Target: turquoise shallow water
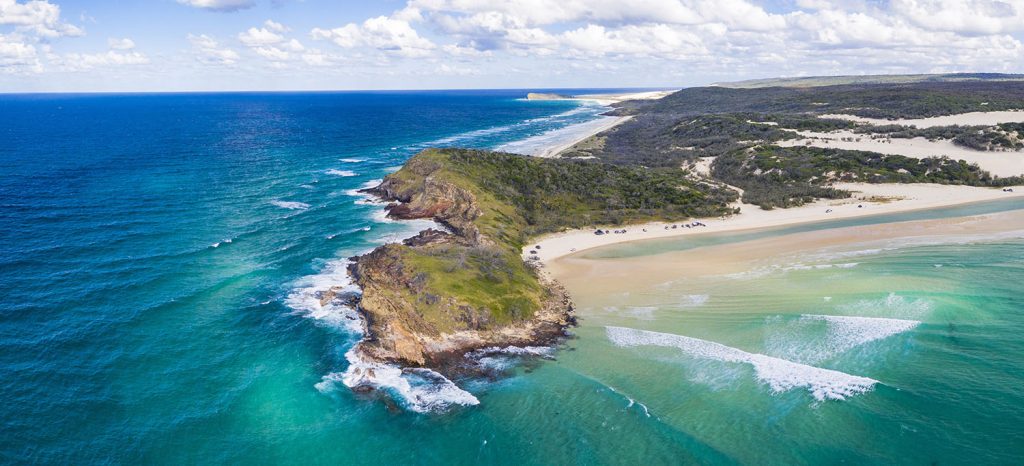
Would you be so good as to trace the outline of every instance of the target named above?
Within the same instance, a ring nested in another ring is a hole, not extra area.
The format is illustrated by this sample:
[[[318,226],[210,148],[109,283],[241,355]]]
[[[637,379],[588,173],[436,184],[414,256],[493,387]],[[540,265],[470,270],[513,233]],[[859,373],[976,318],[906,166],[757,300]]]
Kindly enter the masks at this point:
[[[363,203],[352,191],[385,175],[418,149],[433,145],[526,146],[553,130],[594,119],[601,110],[567,102],[520,102],[520,91],[426,93],[2,96],[0,106],[0,305],[0,462],[70,463],[494,464],[865,463],[1019,463],[1024,416],[1021,282],[1024,246],[1019,239],[906,247],[856,258],[857,266],[783,271],[692,283],[659,283],[660,288],[581,299],[582,326],[553,360],[520,361],[507,379],[458,381],[480,404],[423,414],[323,381],[348,367],[344,355],[355,339],[342,312],[309,306],[310,292],[343,281],[344,258],[410,232],[411,226],[381,220],[379,206]],[[843,400],[820,400],[804,385],[777,391],[759,375],[750,355],[759,354],[880,382]],[[722,345],[708,350],[721,357],[694,357],[694,341],[660,337],[660,345],[636,345],[608,331],[609,326],[680,335]],[[891,334],[863,342],[878,325],[806,318],[802,314],[890,318],[921,322],[910,329],[882,325]],[[594,252],[595,256],[620,257],[693,247],[668,243]],[[1004,205],[925,215],[953,216],[1015,207]]]

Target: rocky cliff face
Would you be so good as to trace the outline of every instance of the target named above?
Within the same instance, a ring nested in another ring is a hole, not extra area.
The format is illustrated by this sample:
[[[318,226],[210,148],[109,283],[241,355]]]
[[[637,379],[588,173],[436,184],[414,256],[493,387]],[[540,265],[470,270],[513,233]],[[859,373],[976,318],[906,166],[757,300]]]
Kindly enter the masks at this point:
[[[457,295],[444,295],[427,287],[428,277],[411,266],[409,257],[419,254],[428,255],[441,250],[448,252],[453,248],[476,249],[493,247],[494,242],[483,235],[474,223],[482,214],[474,193],[434,175],[441,168],[435,161],[412,158],[400,172],[388,177],[378,186],[367,191],[395,204],[388,206],[389,216],[399,219],[432,219],[446,226],[450,231],[427,230],[401,244],[388,244],[357,258],[349,270],[363,291],[358,306],[367,323],[367,336],[357,349],[363,356],[376,361],[396,363],[405,366],[425,366],[443,370],[474,349],[495,346],[549,344],[564,334],[565,327],[573,323],[571,302],[561,287],[551,283],[547,284],[547,296],[541,308],[529,319],[498,324],[487,309],[473,308]]]
[[[481,214],[480,210],[472,193],[453,184],[441,181],[432,176],[440,167],[435,161],[412,158],[402,169],[404,176],[393,175],[388,177],[378,186],[366,191],[388,201],[399,202],[388,207],[390,217],[398,219],[433,219],[451,229],[458,237],[474,243],[481,241],[479,231],[473,223]]]

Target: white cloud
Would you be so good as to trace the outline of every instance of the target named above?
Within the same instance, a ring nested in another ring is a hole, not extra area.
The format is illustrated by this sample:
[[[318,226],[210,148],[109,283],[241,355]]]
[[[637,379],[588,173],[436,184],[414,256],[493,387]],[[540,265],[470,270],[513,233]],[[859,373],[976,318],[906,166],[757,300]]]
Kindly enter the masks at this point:
[[[222,65],[232,65],[238,62],[240,58],[239,54],[235,51],[228,48],[224,48],[213,38],[204,34],[197,35],[189,34],[188,39],[192,45],[198,61],[205,64]]]
[[[386,15],[368,19],[361,24],[350,23],[342,27],[331,29],[316,28],[311,32],[312,38],[320,40],[329,40],[343,48],[369,47],[390,54],[408,57],[416,57],[429,55],[436,46],[431,41],[420,36],[416,30],[405,20],[391,18]]]
[[[111,49],[116,50],[130,50],[135,48],[135,44],[133,40],[129,38],[108,38],[108,45]]]
[[[255,0],[178,0],[178,3],[189,6],[213,11],[228,12],[236,11],[253,7],[255,4]]]
[[[41,65],[38,57],[36,48],[31,44],[20,41],[13,37],[0,34],[0,72],[35,71],[41,71]]]
[[[272,61],[285,61],[290,58],[290,54],[286,51],[283,50],[276,47],[260,47],[255,49],[256,53],[261,56]]]
[[[24,3],[20,3],[16,0],[0,0],[0,25],[9,25],[17,27],[17,29],[34,34],[41,37],[53,38],[63,36],[80,36],[85,32],[76,26],[60,21],[60,7],[45,0],[30,0]]]
[[[893,10],[924,29],[938,31],[947,31],[971,34],[993,34],[1024,30],[1024,2],[1017,0],[893,0],[892,5]]]
[[[407,8],[421,13],[450,13],[466,15],[474,22],[480,22],[479,16],[500,16],[506,24],[518,27],[540,26],[566,22],[588,21],[629,23],[634,22],[655,22],[685,24],[694,24],[699,22],[701,18],[687,2],[676,0],[465,0],[410,0]]]
[[[267,28],[257,28],[253,27],[238,35],[238,39],[245,45],[251,47],[255,47],[271,45],[279,43],[285,40],[284,36]]]
[[[280,65],[294,58],[293,53],[305,51],[305,47],[296,39],[289,39],[283,34],[291,30],[281,24],[270,20],[266,20],[263,28],[251,28],[238,35],[238,40],[254,51],[256,55]]]
[[[566,44],[573,51],[592,56],[617,55],[646,56],[655,56],[678,59],[707,53],[701,38],[683,28],[661,24],[639,26],[631,25],[609,30],[602,26],[590,25],[586,27],[566,32],[563,36]]]
[[[264,23],[267,29],[280,33],[288,32],[290,29],[281,24],[268,19]]]
[[[81,70],[99,67],[135,65],[147,64],[150,62],[147,56],[141,53],[132,51],[128,52],[122,52],[111,50],[103,53],[85,54],[80,54],[74,53],[65,55],[61,60],[64,69],[73,70]]]

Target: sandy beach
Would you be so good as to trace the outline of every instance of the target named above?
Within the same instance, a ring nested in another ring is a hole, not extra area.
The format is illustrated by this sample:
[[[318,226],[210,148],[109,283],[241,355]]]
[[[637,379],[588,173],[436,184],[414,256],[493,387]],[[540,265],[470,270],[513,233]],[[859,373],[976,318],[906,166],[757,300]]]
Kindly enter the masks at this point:
[[[623,117],[606,117],[591,123],[578,126],[579,132],[574,133],[573,137],[569,138],[529,155],[545,158],[556,157],[562,152],[588,138],[626,122],[630,120],[633,116]],[[603,106],[610,106],[616,103],[628,100],[656,100],[671,94],[676,90],[656,91],[629,93],[594,94],[575,96],[566,100],[576,100],[593,102]]]
[[[593,101],[608,106],[620,102],[628,100],[653,100],[660,99],[678,91],[676,90],[666,90],[664,91],[653,91],[629,93],[590,94],[574,96],[572,100],[582,100]]]
[[[546,158],[557,157],[560,153],[593,136],[607,130],[626,122],[633,118],[632,116],[626,116],[624,117],[605,117],[590,124],[579,125],[579,132],[572,138],[546,148],[532,155],[537,157]]]
[[[925,128],[939,126],[989,126],[1002,123],[1019,122],[1024,122],[1024,111],[996,111],[994,112],[975,112],[919,119],[903,119],[891,120],[868,118],[845,114],[823,114],[820,118],[832,118],[877,125],[887,125],[894,124],[906,126],[914,126],[918,128]]]
[[[854,197],[837,200],[820,200],[800,207],[767,211],[753,205],[737,203],[742,213],[727,218],[701,219],[673,223],[657,222],[625,226],[596,225],[602,230],[614,232],[596,236],[594,229],[568,231],[538,237],[523,250],[524,260],[533,257],[546,264],[556,259],[593,248],[625,242],[706,233],[735,231],[936,208],[1024,196],[1024,186],[1016,186],[1009,192],[996,188],[927,184],[894,184],[838,183],[837,188],[851,191]],[[997,176],[1007,177],[1024,174],[1024,152],[984,152],[958,147],[947,141],[929,141],[923,138],[907,139],[894,139],[889,143],[846,131],[828,133],[798,132],[805,138],[779,142],[780,146],[810,145],[902,155],[921,158],[945,155],[977,164]],[[846,115],[821,115],[826,118],[840,118],[864,123],[913,125],[919,128],[948,125],[984,125],[1024,121],[1024,111],[1002,111],[998,112],[979,112],[912,120],[878,120]],[[539,156],[553,157],[578,142],[625,121],[620,118],[570,143],[560,144],[543,151]],[[607,99],[660,98],[669,93],[641,93],[634,94],[608,95]],[[710,159],[701,159],[693,168],[700,174],[708,176]],[[704,225],[688,228],[684,225],[695,221]],[[533,250],[539,244],[541,251]],[[850,137],[853,141],[841,141]]]
[[[853,197],[839,200],[822,200],[799,207],[767,211],[751,205],[742,205],[740,214],[725,218],[695,219],[688,222],[665,223],[659,222],[625,226],[598,226],[603,230],[623,230],[627,233],[596,235],[593,229],[575,230],[543,236],[532,241],[523,251],[523,258],[530,258],[529,251],[538,245],[542,247],[536,255],[542,263],[547,264],[556,259],[593,248],[632,241],[709,233],[737,231],[866,216],[936,208],[1001,199],[1024,197],[1024,186],[1013,187],[1013,192],[1006,192],[998,188],[990,188],[928,184],[887,184],[841,183],[835,187],[853,192]],[[707,226],[686,228],[683,224],[698,221]]]
[[[1019,235],[1024,229],[1024,212],[1018,210],[957,218],[912,221],[827,229],[682,250],[658,253],[655,260],[650,256],[594,259],[576,256],[565,257],[551,262],[544,270],[560,281],[584,304],[606,302],[609,295],[634,292],[644,297],[656,292],[650,288],[668,280],[693,280],[713,276],[730,276],[761,270],[793,270],[831,266],[835,257],[847,257],[846,251],[882,250],[900,244],[939,244],[969,238],[998,237],[1002,235]],[[847,263],[840,261],[840,267]]]
[[[803,146],[807,145],[817,147],[877,152],[882,154],[899,155],[918,158],[944,156],[977,164],[980,168],[1000,177],[1010,177],[1024,174],[1024,151],[980,151],[958,146],[947,140],[930,141],[924,138],[913,138],[873,139],[867,134],[860,134],[847,130],[827,132],[794,131],[804,137],[800,139],[777,141],[776,145],[784,147]],[[1009,112],[1015,113],[1024,117],[1024,112]]]

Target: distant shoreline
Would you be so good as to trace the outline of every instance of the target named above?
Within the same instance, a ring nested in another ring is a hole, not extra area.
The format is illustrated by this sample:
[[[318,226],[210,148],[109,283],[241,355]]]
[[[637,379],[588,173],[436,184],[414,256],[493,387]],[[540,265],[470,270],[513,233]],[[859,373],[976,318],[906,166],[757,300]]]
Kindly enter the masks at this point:
[[[598,94],[590,94],[574,96],[563,96],[551,94],[542,94],[540,98],[532,100],[561,100],[594,102],[600,105],[609,107],[616,103],[628,100],[655,100],[660,99],[675,92],[676,91],[653,91],[630,93]],[[572,139],[543,149],[531,155],[536,157],[547,158],[555,157],[579,143],[602,132],[606,131],[630,120],[633,116],[615,117],[608,116],[606,122],[598,125],[588,127],[576,135]]]

